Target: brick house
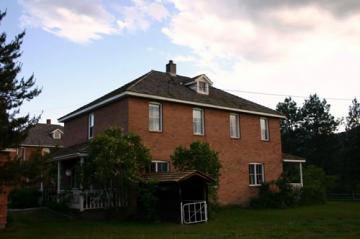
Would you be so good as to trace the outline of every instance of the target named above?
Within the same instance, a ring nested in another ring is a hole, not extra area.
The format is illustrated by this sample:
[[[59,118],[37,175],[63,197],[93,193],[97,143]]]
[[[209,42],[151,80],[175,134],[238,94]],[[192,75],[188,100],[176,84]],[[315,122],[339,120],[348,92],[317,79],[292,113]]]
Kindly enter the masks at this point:
[[[234,204],[246,204],[252,196],[256,195],[259,186],[262,182],[276,179],[281,175],[283,162],[280,133],[280,119],[284,117],[276,111],[213,87],[212,81],[205,75],[200,75],[193,77],[188,77],[177,74],[175,65],[171,60],[166,66],[166,72],[162,72],[153,70],[119,88],[60,118],[60,122],[64,123],[65,136],[64,141],[64,148],[56,158],[59,166],[59,179],[58,192],[62,189],[66,172],[70,176],[75,158],[79,161],[86,160],[86,142],[109,127],[121,127],[126,132],[134,132],[140,136],[145,146],[149,148],[154,159],[151,170],[159,173],[174,172],[169,157],[177,146],[181,145],[186,146],[197,140],[208,142],[212,148],[218,152],[222,165],[218,194],[219,203],[223,205]],[[74,184],[76,180],[68,179]]]
[[[28,134],[25,140],[20,144],[16,147],[10,148],[5,149],[0,151],[0,165],[11,159],[18,158],[22,160],[29,160],[36,152],[40,151],[43,155],[50,152],[53,149],[57,148],[61,148],[63,144],[63,133],[64,131],[63,126],[55,124],[51,124],[51,120],[48,119],[46,124],[37,124],[29,130]],[[0,193],[0,228],[5,226],[7,219],[7,195],[9,190],[7,189]],[[42,189],[42,183],[39,188]]]

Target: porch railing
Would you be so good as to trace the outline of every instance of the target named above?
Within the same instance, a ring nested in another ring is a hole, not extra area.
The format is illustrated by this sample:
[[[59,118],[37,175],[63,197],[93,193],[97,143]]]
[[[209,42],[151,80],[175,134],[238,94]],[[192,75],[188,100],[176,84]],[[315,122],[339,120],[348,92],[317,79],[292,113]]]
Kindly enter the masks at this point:
[[[127,196],[125,192],[119,191],[114,191],[108,192],[101,190],[88,190],[80,191],[82,190],[72,189],[74,190],[60,192],[62,193],[58,195],[58,199],[63,194],[69,199],[68,202],[69,207],[74,209],[78,209],[81,211],[95,209],[103,209],[117,207],[123,207],[127,206]]]

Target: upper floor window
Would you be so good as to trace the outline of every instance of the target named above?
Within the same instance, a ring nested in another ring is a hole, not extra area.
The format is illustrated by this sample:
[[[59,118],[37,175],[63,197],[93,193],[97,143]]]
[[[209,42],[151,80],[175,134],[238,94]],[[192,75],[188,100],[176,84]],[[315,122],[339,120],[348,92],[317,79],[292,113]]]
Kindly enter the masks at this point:
[[[94,114],[92,113],[90,113],[88,119],[88,137],[89,139],[93,138],[94,134]]]
[[[151,164],[151,172],[161,173],[162,172],[169,172],[169,162],[167,161],[152,161]]]
[[[269,134],[268,119],[266,118],[260,118],[260,122],[261,134],[261,140],[266,141],[270,140],[269,139]]]
[[[61,139],[62,137],[63,132],[59,129],[56,129],[52,131],[51,134],[52,138],[55,139]]]
[[[203,81],[198,81],[198,92],[204,94],[208,94],[209,92],[209,87],[207,82]]]
[[[196,135],[204,135],[204,122],[203,111],[202,109],[194,108],[193,111],[193,134]]]
[[[157,103],[149,103],[149,131],[153,131],[158,132],[162,131],[162,109],[161,104]]]
[[[229,118],[230,122],[230,137],[233,138],[240,138],[240,134],[239,121],[239,115],[237,114],[230,114]]]
[[[264,164],[260,163],[250,163],[249,166],[249,185],[252,186],[257,186],[261,185],[264,181]]]

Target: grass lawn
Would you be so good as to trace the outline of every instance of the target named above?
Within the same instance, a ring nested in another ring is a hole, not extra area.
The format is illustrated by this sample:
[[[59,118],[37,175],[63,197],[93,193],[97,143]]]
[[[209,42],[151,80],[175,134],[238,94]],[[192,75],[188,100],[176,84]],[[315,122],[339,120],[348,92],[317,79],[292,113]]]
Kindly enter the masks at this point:
[[[0,238],[13,239],[24,239],[29,238],[42,239],[72,238],[70,239],[85,238],[97,239],[120,238],[214,238],[218,239],[223,238],[304,238],[308,239],[313,238],[360,238],[360,202],[330,202],[324,205],[282,210],[260,210],[236,208],[222,208],[208,223],[193,225],[184,225],[165,223],[144,224],[135,222],[82,220],[63,215],[59,215],[51,211],[45,210],[30,212],[19,212],[10,214],[10,222],[6,230],[0,232]]]

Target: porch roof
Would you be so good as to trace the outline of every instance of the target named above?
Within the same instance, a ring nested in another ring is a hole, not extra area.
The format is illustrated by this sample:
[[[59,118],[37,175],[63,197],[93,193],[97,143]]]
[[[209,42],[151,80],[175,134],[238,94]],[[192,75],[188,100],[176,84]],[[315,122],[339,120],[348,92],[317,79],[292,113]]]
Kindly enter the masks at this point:
[[[87,151],[88,143],[81,143],[83,144],[72,145],[74,146],[63,148],[61,148],[55,153],[53,158],[55,161],[68,159],[80,157],[86,157],[87,155]]]
[[[189,170],[187,171],[170,172],[164,173],[154,173],[146,174],[144,177],[145,180],[154,180],[160,183],[169,183],[173,182],[174,183],[178,183],[186,180],[194,176],[197,176],[201,178],[205,181],[209,183],[210,182],[214,182],[214,179],[207,175],[199,171],[195,170]]]
[[[282,154],[283,162],[294,162],[305,163],[306,161],[306,159],[302,157],[290,154],[284,153]]]

